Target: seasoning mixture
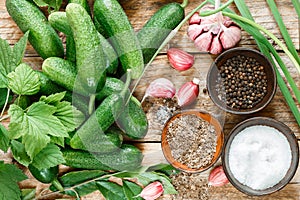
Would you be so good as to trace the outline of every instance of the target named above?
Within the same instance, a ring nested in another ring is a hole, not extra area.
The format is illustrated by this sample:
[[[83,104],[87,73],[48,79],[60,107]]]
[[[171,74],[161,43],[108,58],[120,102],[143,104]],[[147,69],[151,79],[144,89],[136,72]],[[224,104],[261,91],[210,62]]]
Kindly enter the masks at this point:
[[[291,163],[291,149],[286,137],[276,129],[268,126],[257,125],[246,128],[234,137],[229,149],[229,167],[235,178],[241,183],[257,190],[261,190],[269,188],[275,185],[280,181],[281,181],[287,172]]]
[[[190,168],[197,169],[206,166],[210,164],[216,151],[217,137],[214,127],[206,121],[195,115],[183,115],[173,120],[169,125],[168,123],[168,129],[166,137],[170,147],[173,158],[179,162],[186,165]]]
[[[224,101],[226,101],[227,106],[238,109],[245,109],[254,107],[256,105],[263,99],[267,92],[267,77],[264,68],[256,59],[244,56],[239,55],[228,59],[220,68],[220,76],[217,82],[216,88],[219,92],[219,98]]]

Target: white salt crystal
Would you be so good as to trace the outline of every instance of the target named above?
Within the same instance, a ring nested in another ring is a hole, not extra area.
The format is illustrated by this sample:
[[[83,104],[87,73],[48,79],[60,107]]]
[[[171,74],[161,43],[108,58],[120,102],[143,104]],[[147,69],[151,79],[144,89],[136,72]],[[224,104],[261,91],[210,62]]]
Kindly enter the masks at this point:
[[[235,178],[241,183],[252,188],[252,189],[261,190],[269,188],[281,181],[286,174],[290,166],[292,158],[291,148],[286,137],[276,129],[268,126],[257,125],[246,128],[235,136],[229,149],[229,167]]]

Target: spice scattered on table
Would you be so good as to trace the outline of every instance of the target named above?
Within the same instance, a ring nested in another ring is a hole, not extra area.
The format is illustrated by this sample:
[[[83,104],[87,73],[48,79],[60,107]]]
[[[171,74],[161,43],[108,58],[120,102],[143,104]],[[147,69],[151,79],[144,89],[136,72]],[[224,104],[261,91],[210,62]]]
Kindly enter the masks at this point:
[[[216,146],[217,136],[214,127],[206,121],[195,115],[181,115],[168,124],[167,131],[167,140],[169,144],[173,158],[179,162],[191,168],[197,169],[206,166],[210,164],[213,158],[216,151]]]
[[[219,93],[219,98],[224,101],[226,101],[227,106],[238,109],[248,109],[253,107],[262,101],[267,92],[267,78],[264,66],[262,66],[255,58],[239,55],[228,59],[220,68],[220,77],[216,80],[217,84],[216,86]]]
[[[276,129],[272,127],[259,125],[255,125],[244,129],[234,137],[229,149],[229,168],[233,175],[239,182],[256,190],[263,190],[272,187],[281,181],[286,174],[291,163],[292,156],[290,146],[285,136]]]

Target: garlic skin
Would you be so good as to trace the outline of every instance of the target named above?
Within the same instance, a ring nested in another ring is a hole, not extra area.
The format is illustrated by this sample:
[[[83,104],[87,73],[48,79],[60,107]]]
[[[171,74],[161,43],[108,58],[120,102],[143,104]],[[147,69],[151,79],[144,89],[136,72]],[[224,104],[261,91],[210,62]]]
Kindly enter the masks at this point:
[[[187,106],[193,103],[197,98],[199,94],[199,86],[200,80],[196,78],[194,78],[193,81],[188,82],[182,85],[178,91],[178,92],[176,95],[178,101],[178,105],[181,107]]]
[[[212,54],[218,54],[225,50],[233,47],[240,41],[241,37],[241,30],[229,17],[223,16],[220,12],[209,16],[203,17],[199,16],[199,12],[197,12],[189,19],[189,25],[187,33],[191,40],[193,40],[196,47],[201,51],[209,52]],[[200,12],[212,10],[216,8],[212,5],[205,5],[200,11]]]
[[[193,66],[194,62],[194,56],[182,50],[175,48],[171,48],[167,50],[167,55],[169,62],[173,68],[179,71],[182,71],[187,70]]]
[[[228,183],[229,183],[229,182],[228,178],[227,178],[223,168],[221,164],[220,166],[215,167],[210,173],[208,180],[208,185],[211,186],[222,186]]]
[[[163,194],[164,190],[162,184],[158,181],[154,181],[156,182],[153,182],[146,186],[139,195],[141,197],[145,199],[146,200],[154,200],[161,196]]]
[[[146,90],[146,92],[143,99],[144,99],[149,96],[154,97],[171,98],[175,95],[176,91],[176,89],[173,83],[169,80],[165,78],[158,78],[150,83]]]

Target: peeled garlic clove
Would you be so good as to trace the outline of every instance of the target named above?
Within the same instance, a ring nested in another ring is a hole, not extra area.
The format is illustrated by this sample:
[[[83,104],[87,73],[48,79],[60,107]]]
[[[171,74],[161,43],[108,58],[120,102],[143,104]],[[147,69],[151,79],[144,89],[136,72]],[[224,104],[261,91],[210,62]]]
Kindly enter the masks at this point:
[[[175,48],[170,48],[169,50],[168,48],[167,55],[168,59],[172,67],[177,70],[182,71],[186,70],[192,67],[194,63],[194,56],[182,50]]]
[[[144,98],[148,96],[157,97],[167,98],[171,98],[175,95],[176,91],[176,90],[173,83],[169,80],[165,78],[158,78],[150,83],[150,84],[146,90],[146,92]]]
[[[228,183],[230,181],[227,178],[223,168],[221,164],[220,166],[215,167],[210,173],[208,180],[208,185],[211,186],[222,186]]]
[[[197,98],[199,94],[199,86],[200,80],[196,78],[194,78],[193,81],[188,82],[181,86],[181,87],[178,91],[177,95],[178,105],[182,107],[187,106],[193,103]]]
[[[164,191],[163,186],[159,181],[154,181],[156,182],[153,182],[146,186],[142,191],[139,196],[146,200],[154,200],[161,196],[162,195]]]
[[[239,28],[235,26],[231,26],[227,28],[228,27],[223,26],[223,32],[221,33],[220,38],[222,45],[224,49],[228,49],[234,47],[239,40],[241,39],[241,35],[240,30]]]

